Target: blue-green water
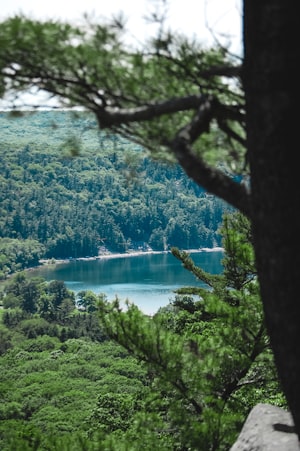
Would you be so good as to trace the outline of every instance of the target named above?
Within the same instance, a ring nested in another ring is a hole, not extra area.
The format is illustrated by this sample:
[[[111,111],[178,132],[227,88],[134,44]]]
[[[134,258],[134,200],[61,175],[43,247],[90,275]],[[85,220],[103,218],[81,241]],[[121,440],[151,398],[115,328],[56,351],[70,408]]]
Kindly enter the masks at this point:
[[[183,286],[205,286],[202,282],[198,281],[190,272],[183,268],[181,263],[170,252],[160,254],[149,254],[136,256],[83,261],[79,260],[55,265],[41,267],[33,271],[33,275],[40,275],[48,281],[53,280],[63,280],[68,288],[76,293],[82,290],[90,290],[96,293],[104,293],[110,301],[117,295],[122,301],[128,299],[135,304],[146,314],[153,314],[161,307],[167,305],[174,296],[173,290]],[[223,256],[223,251],[203,251],[190,254],[196,264],[206,271],[215,274],[222,272],[221,260]]]

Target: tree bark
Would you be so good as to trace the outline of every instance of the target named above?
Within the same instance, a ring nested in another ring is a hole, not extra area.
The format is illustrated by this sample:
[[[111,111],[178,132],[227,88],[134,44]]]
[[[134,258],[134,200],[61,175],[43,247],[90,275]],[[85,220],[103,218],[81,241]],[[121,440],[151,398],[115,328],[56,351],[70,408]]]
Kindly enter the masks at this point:
[[[300,187],[297,179],[298,169],[296,161],[299,132],[298,118],[299,96],[299,79],[298,74],[299,52],[299,16],[295,10],[295,4],[287,0],[244,0],[244,39],[245,57],[243,75],[243,80],[246,98],[247,122],[247,143],[251,171],[252,209],[252,218],[255,250],[262,297],[267,325],[279,375],[295,424],[297,435],[300,436],[300,345],[299,339],[300,311],[300,252],[299,245],[300,217],[299,213],[300,199]]]

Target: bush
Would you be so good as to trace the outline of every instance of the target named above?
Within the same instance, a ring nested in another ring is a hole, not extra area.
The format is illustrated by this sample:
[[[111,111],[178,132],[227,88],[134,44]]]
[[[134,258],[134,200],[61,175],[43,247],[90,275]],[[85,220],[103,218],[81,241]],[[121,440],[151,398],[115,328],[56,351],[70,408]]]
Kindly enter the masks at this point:
[[[3,328],[0,328],[0,356],[5,354],[7,350],[13,347],[12,342],[12,337],[11,333],[7,330]]]
[[[33,318],[27,319],[20,322],[18,326],[18,330],[22,333],[28,338],[35,338],[39,336],[46,335],[53,336],[57,335],[57,327],[51,324],[43,318],[35,317]]]
[[[53,350],[57,348],[60,343],[57,337],[51,337],[47,335],[43,335],[38,337],[34,339],[28,339],[25,343],[23,347],[24,351],[31,352],[41,352],[49,350]]]

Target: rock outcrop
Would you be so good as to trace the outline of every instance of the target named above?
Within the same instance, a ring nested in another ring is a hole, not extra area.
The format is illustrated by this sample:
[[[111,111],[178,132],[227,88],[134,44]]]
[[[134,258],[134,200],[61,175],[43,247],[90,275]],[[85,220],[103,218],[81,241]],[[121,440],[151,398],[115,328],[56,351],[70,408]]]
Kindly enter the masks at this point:
[[[230,451],[300,451],[300,446],[298,437],[294,431],[294,426],[292,417],[290,413],[276,406],[267,404],[257,404],[251,411],[235,444],[231,447]]]

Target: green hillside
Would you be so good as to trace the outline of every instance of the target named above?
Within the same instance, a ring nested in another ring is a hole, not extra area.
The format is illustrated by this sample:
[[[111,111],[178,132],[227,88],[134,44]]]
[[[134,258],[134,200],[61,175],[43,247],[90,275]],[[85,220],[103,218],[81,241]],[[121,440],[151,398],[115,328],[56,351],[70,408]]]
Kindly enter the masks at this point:
[[[0,114],[1,131],[0,146],[1,169],[0,180],[1,187],[0,244],[0,253],[7,255],[7,248],[23,247],[27,243],[26,251],[33,254],[35,258],[60,258],[94,256],[106,248],[112,251],[122,252],[142,246],[149,246],[155,250],[163,250],[173,246],[185,249],[220,246],[220,236],[218,230],[224,210],[229,208],[223,202],[208,194],[188,178],[178,165],[151,160],[143,148],[118,136],[99,131],[96,121],[92,115],[82,112],[71,113],[64,111],[41,111],[12,117],[7,111]],[[28,258],[21,258],[20,266],[26,266]],[[6,259],[2,254],[2,264],[2,270]]]

